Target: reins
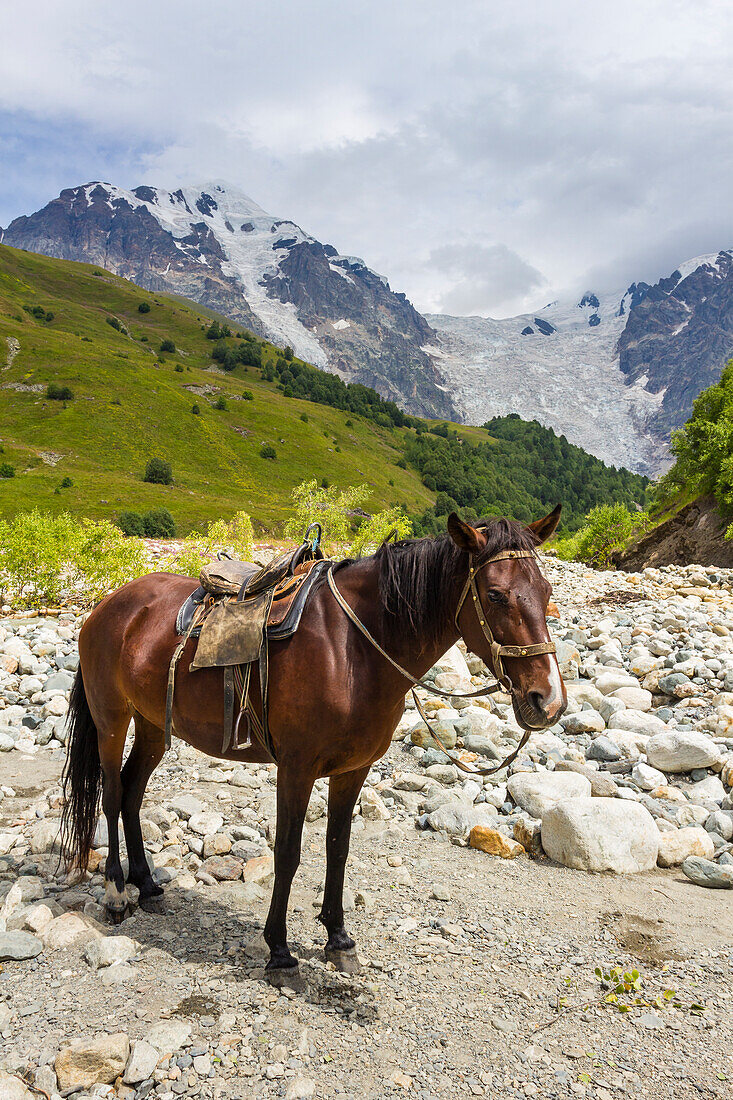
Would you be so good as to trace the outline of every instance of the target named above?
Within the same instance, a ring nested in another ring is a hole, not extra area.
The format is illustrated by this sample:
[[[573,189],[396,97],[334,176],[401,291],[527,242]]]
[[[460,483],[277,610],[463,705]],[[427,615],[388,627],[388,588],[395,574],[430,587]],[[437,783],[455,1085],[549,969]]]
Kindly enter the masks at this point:
[[[344,598],[336,585],[333,575],[333,567],[328,570],[326,577],[328,585],[335,599],[348,618],[374,648],[404,677],[413,684],[412,693],[417,710],[433,738],[453,764],[465,773],[476,776],[490,775],[511,764],[529,739],[532,729],[525,730],[517,748],[496,766],[475,768],[467,765],[447,747],[428,718],[415,691],[415,687],[420,687],[444,698],[470,699],[492,694],[504,688],[510,695],[513,691],[513,685],[504,667],[502,657],[528,657],[557,652],[553,642],[537,643],[521,646],[500,644],[496,641],[489,626],[476,584],[476,574],[490,564],[500,560],[536,557],[532,550],[507,550],[499,553],[476,566],[473,554],[469,555],[468,576],[457,605],[454,620],[458,633],[463,635],[458,620],[469,593],[471,594],[479,625],[490,647],[490,670],[498,682],[470,693],[461,694],[440,689],[422,679],[416,678],[391,657],[377,641]]]

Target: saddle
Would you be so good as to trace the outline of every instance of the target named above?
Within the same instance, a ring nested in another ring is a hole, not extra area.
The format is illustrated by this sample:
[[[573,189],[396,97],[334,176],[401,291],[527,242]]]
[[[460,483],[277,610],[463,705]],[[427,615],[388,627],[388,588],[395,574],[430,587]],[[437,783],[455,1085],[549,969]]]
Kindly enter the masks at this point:
[[[190,670],[215,667],[224,668],[225,713],[222,751],[250,746],[253,729],[271,757],[275,759],[267,719],[268,641],[282,641],[292,636],[298,628],[307,600],[317,581],[331,565],[320,550],[321,526],[313,523],[306,532],[302,545],[280,555],[264,567],[222,555],[201,570],[199,587],[187,597],[177,613],[176,632],[182,639],[173,655],[169,670],[166,716],[166,747],[170,746],[176,665],[189,638],[199,639]],[[252,665],[259,664],[262,717],[255,713],[249,695]],[[244,717],[247,725],[247,740],[240,745],[237,732]],[[235,685],[240,700],[235,723]]]

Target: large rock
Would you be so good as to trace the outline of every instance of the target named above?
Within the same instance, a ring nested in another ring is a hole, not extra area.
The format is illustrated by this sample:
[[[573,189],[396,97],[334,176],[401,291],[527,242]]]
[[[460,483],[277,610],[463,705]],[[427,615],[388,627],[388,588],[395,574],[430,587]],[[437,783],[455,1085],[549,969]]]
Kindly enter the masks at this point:
[[[596,689],[603,695],[608,695],[616,691],[621,688],[630,687],[638,688],[638,681],[629,674],[622,670],[614,670],[605,670],[599,674],[595,682]]]
[[[660,834],[658,858],[658,864],[664,868],[681,865],[688,856],[697,856],[711,861],[714,854],[714,844],[709,834],[703,828],[694,826],[686,828],[674,829]]]
[[[543,848],[551,859],[566,866],[588,871],[611,871],[622,874],[635,873],[652,869],[657,861],[660,835],[650,813],[638,803],[617,799],[574,798],[558,803],[543,816],[541,836]]]
[[[650,737],[646,744],[646,752],[648,763],[661,771],[671,773],[683,773],[693,769],[709,767],[719,761],[720,753],[712,739],[703,734],[692,731],[668,730]]]
[[[619,729],[629,731],[638,731],[650,736],[665,732],[667,728],[666,724],[656,715],[633,709],[622,709],[612,714],[608,719],[608,729]]]
[[[27,932],[17,931],[0,932],[0,961],[8,960],[15,961],[25,960],[36,957],[43,949],[43,944],[37,937]]]
[[[584,733],[599,733],[605,730],[605,722],[601,714],[594,710],[590,709],[564,716],[561,720],[561,724],[565,732],[572,736]]]
[[[0,1070],[0,1097],[4,1100],[35,1100],[34,1095],[23,1083],[16,1075]]]
[[[482,825],[491,828],[496,824],[497,812],[495,808],[486,804],[482,804],[475,806],[469,806],[453,803],[442,805],[427,816],[427,822],[430,828],[438,832],[445,832],[451,836],[467,837],[475,825]]]
[[[86,945],[84,954],[87,961],[93,969],[97,969],[126,962],[137,954],[139,950],[139,945],[135,940],[123,935],[117,936],[100,936],[93,939]]]
[[[84,1038],[76,1040],[69,1046],[62,1049],[56,1057],[55,1066],[60,1090],[88,1088],[96,1084],[111,1084],[124,1071],[130,1052],[128,1036],[122,1032],[109,1035],[105,1034],[91,1040]]]
[[[627,708],[643,712],[650,711],[652,704],[652,696],[651,692],[641,687],[637,684],[631,685],[626,685],[619,688],[610,693],[613,698],[619,699],[625,704]]]
[[[733,889],[733,865],[722,865],[700,857],[690,856],[682,863],[681,868],[684,874],[694,883],[707,888],[720,889]]]
[[[131,1045],[130,1057],[124,1072],[123,1080],[125,1084],[136,1085],[152,1076],[161,1057],[156,1047],[144,1040],[134,1040]]]
[[[525,850],[522,844],[505,836],[497,830],[485,825],[475,825],[471,830],[469,838],[469,844],[472,848],[507,859],[512,859],[519,855],[525,854]]]
[[[170,1019],[160,1021],[150,1027],[144,1036],[145,1041],[154,1047],[162,1054],[168,1056],[182,1049],[189,1041],[192,1029],[191,1025],[184,1022]]]
[[[547,811],[561,800],[590,797],[592,792],[591,784],[585,776],[572,772],[557,772],[542,771],[534,773],[517,773],[511,776],[506,784],[508,792],[516,804],[533,818],[542,819]]]

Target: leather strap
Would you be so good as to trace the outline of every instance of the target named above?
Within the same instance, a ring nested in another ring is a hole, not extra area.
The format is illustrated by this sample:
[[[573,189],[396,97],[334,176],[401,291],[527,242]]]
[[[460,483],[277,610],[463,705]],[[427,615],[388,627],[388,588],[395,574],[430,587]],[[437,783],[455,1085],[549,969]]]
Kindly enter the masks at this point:
[[[223,731],[222,754],[225,754],[228,750],[232,741],[234,720],[234,701],[235,695],[233,666],[226,666],[224,670],[224,714]]]
[[[204,604],[199,604],[195,610],[187,630],[184,636],[174,651],[169,667],[166,698],[165,729],[165,750],[170,749],[172,732],[172,713],[174,697],[175,679],[176,668],[186,644],[191,636],[197,625],[204,618]]]

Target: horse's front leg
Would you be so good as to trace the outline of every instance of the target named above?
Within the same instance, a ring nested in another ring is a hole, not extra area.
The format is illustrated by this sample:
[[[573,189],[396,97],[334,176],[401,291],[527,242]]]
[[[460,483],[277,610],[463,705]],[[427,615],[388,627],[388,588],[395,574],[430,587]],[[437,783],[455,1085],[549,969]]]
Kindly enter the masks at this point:
[[[264,937],[270,949],[270,958],[266,968],[267,977],[274,985],[287,983],[297,971],[298,961],[288,950],[286,924],[287,908],[292,881],[300,861],[302,832],[306,812],[315,777],[296,772],[284,765],[278,768],[277,793],[277,819],[274,855],[275,879],[270,907],[264,931]]]
[[[327,866],[322,909],[319,918],[326,928],[328,935],[325,956],[339,969],[349,973],[357,973],[361,968],[355,949],[355,942],[347,933],[344,925],[343,894],[345,870],[349,849],[353,808],[369,770],[368,766],[359,770],[331,777],[329,784],[328,822],[327,831]]]

